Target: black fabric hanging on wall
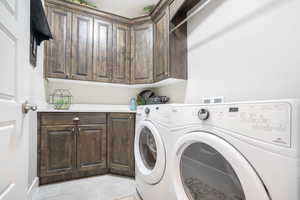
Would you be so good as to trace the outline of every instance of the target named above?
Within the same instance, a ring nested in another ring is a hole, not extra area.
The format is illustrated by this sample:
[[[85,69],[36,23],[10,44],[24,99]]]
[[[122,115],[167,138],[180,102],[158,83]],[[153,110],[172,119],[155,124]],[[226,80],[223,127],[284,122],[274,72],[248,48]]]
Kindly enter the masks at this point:
[[[31,30],[34,37],[36,39],[37,45],[40,45],[42,41],[47,40],[53,39],[50,29],[41,0],[31,0]]]

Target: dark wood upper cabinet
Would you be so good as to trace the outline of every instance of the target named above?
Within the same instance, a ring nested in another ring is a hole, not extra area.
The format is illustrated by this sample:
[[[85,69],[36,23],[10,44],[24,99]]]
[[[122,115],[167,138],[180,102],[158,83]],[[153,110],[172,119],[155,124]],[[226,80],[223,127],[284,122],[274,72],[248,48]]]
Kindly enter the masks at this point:
[[[155,59],[154,60],[154,79],[156,82],[168,78],[170,74],[169,73],[169,11],[168,7],[163,10],[163,11],[159,13],[159,15],[155,17],[154,21],[155,27],[155,40],[154,55]]]
[[[76,137],[75,128],[72,126],[50,126],[46,127],[42,127],[41,132],[41,159],[40,163],[41,167],[40,172],[42,177],[55,176],[71,174],[76,167]]]
[[[80,80],[92,80],[92,58],[93,48],[92,50],[93,44],[93,18],[87,15],[79,13],[73,13],[72,24],[72,56],[71,75],[71,79]]]
[[[93,80],[95,80],[101,82],[111,82],[112,74],[112,41],[112,23],[105,19],[98,18],[94,18],[94,36],[93,63]]]
[[[134,176],[134,147],[135,121],[134,114],[120,113],[109,113],[108,124],[108,163],[110,172],[119,174],[121,175]]]
[[[77,169],[81,171],[99,171],[107,172],[107,156],[106,158],[107,151],[106,124],[101,125],[83,125],[78,127],[77,148]]]
[[[187,79],[187,25],[185,24],[174,31],[170,32],[185,16],[186,11],[199,0],[185,1],[187,0],[161,1],[154,11],[148,16],[133,19],[129,19],[59,0],[47,0],[46,5],[50,26],[53,33],[54,39],[46,43],[45,54],[45,71],[46,77],[53,78],[94,81],[110,83],[131,84],[149,84],[169,78]]]
[[[45,69],[46,77],[53,78],[67,78],[69,74],[71,62],[71,24],[72,16],[71,12],[65,9],[58,8],[54,7],[47,7],[47,14],[49,23],[53,36],[53,40],[46,42],[45,53]]]
[[[117,83],[129,83],[130,81],[130,29],[129,25],[121,24],[114,24],[113,27],[113,65],[112,82]]]
[[[133,25],[131,31],[131,83],[133,84],[137,84],[152,83],[153,81],[153,26],[152,22],[148,22],[141,24],[137,25]]]

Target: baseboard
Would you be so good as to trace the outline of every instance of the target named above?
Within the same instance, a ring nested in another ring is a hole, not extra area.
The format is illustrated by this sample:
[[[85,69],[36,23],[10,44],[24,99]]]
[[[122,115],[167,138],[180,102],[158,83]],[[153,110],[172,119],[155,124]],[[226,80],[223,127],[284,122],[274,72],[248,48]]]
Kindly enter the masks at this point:
[[[36,177],[29,188],[27,192],[27,198],[28,200],[32,200],[34,195],[37,191],[39,184],[39,179],[40,178]]]

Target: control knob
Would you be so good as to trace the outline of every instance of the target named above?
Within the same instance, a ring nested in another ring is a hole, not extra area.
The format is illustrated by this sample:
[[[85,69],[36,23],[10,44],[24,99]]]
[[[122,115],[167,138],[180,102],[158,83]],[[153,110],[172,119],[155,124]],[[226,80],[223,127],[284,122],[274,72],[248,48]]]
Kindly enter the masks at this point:
[[[200,109],[198,113],[198,116],[200,120],[204,121],[208,119],[209,117],[209,111],[206,109]]]
[[[145,114],[147,114],[147,116],[150,112],[150,110],[147,106],[145,109]]]

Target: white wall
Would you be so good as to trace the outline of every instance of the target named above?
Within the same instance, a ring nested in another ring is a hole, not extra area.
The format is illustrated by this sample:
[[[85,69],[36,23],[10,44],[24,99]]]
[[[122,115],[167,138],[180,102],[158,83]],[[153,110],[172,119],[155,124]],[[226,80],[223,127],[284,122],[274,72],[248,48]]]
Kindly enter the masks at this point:
[[[187,83],[185,82],[179,82],[181,83],[171,84],[173,85],[168,85],[160,87],[154,89],[154,91],[157,95],[166,96],[170,97],[170,101],[167,103],[183,103],[185,102],[186,94]]]
[[[119,87],[115,86],[108,86],[108,84],[103,84],[95,82],[75,81],[60,81],[58,82],[48,81],[47,84],[48,85],[47,90],[47,94],[51,94],[56,89],[69,89],[73,96],[73,103],[78,104],[102,104],[121,105],[125,105],[129,104],[131,97],[135,97],[142,89],[123,87],[124,86]]]
[[[300,0],[214,0],[205,10],[193,18],[188,24],[188,79],[186,88],[171,87],[166,90],[166,88],[159,89],[159,92],[173,97],[175,92],[181,93],[184,97],[186,103],[200,103],[203,97],[216,96],[224,96],[226,101],[256,100],[265,99],[290,98],[300,98],[300,27],[299,23],[300,15]]]

